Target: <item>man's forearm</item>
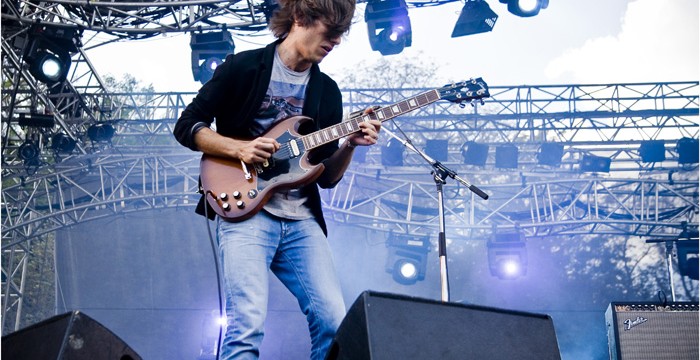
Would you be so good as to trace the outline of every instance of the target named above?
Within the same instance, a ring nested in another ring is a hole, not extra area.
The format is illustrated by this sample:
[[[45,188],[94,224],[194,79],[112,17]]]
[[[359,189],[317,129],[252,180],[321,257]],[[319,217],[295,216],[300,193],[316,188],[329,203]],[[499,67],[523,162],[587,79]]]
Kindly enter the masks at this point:
[[[238,158],[238,151],[239,147],[237,143],[241,141],[222,136],[209,128],[202,128],[193,135],[194,139],[194,142],[199,150],[204,153],[210,155],[232,158]]]

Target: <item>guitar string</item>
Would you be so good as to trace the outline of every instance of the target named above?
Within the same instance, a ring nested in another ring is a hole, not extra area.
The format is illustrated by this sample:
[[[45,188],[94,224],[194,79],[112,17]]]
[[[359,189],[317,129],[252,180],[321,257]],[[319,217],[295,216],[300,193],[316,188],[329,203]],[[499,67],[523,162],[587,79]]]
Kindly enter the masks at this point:
[[[369,114],[364,114],[352,118],[348,120],[352,125],[352,129],[346,133],[342,123],[317,131],[315,134],[322,133],[324,136],[318,135],[322,140],[315,146],[319,146],[353,133],[359,130],[359,124],[366,115],[373,120],[378,119],[377,113],[381,112],[384,119],[392,118],[409,112],[440,99],[437,91],[433,90],[417,95],[411,99],[407,99],[385,108],[381,108]],[[300,153],[306,151],[306,142],[313,143],[309,139],[313,140],[313,134],[309,134],[292,140],[284,144],[285,145],[272,156],[277,160],[292,158],[293,152],[290,145],[291,141],[295,141]],[[416,100],[418,103],[414,106],[410,105],[410,100]],[[332,135],[332,129],[336,129],[338,134],[342,136]],[[397,113],[392,109],[394,106],[398,108]],[[323,140],[324,138],[330,138],[330,140]]]

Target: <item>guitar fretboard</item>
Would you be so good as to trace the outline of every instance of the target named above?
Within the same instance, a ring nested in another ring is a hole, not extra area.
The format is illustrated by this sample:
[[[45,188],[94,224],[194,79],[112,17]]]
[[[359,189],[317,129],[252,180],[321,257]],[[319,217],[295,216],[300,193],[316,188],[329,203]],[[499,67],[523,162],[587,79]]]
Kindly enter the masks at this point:
[[[360,130],[360,123],[370,119],[384,121],[407,113],[441,99],[438,90],[431,90],[410,98],[376,110],[369,114],[363,114],[349,119],[340,123],[298,138],[303,142],[305,150],[309,150],[331,142],[356,132]]]

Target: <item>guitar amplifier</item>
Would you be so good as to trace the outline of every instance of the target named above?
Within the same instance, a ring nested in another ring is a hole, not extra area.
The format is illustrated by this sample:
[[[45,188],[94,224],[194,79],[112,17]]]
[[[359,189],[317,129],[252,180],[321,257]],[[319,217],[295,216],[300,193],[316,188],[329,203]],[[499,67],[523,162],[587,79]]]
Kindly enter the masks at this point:
[[[610,304],[605,314],[608,336],[610,359],[615,360],[665,360],[677,360],[688,359],[697,360],[699,356],[699,338],[698,303],[686,302],[676,302],[668,303],[664,306],[657,303],[642,303],[616,302]]]

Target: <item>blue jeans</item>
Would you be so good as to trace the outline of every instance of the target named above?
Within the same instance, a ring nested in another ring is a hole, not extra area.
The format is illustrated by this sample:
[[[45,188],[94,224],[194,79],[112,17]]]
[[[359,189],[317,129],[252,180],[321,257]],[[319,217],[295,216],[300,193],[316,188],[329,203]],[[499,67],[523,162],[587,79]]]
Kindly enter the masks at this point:
[[[288,220],[275,217],[263,211],[243,222],[231,223],[219,219],[217,229],[226,304],[227,326],[221,346],[221,359],[258,359],[259,347],[262,341],[268,301],[268,268],[272,271],[297,299],[301,309],[307,320],[311,337],[311,359],[323,359],[331,344],[336,331],[345,315],[345,307],[331,252],[326,238],[315,219],[301,220]]]

